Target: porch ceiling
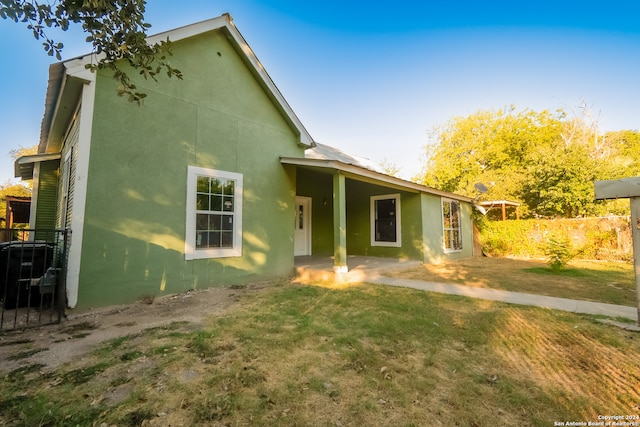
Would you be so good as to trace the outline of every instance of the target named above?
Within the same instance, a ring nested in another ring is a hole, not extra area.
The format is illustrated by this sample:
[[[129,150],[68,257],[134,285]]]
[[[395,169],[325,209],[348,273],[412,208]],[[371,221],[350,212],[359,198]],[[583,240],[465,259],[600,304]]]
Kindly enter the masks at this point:
[[[416,193],[427,193],[445,197],[470,203],[473,199],[463,196],[446,192],[371,170],[353,165],[334,160],[302,158],[281,157],[280,160],[283,165],[291,165],[327,174],[332,174],[336,172],[342,173],[345,177],[360,181],[392,188],[404,191]]]

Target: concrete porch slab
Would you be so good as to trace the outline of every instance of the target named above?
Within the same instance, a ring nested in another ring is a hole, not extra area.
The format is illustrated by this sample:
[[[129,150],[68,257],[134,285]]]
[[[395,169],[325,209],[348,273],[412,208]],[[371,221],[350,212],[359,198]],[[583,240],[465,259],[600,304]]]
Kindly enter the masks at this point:
[[[348,271],[345,273],[336,273],[334,270],[334,261],[333,257],[311,256],[303,256],[301,257],[295,257],[294,263],[297,277],[296,281],[302,282],[313,281],[324,281],[353,282],[364,281],[367,277],[378,276],[377,271],[382,270],[388,271],[395,269],[402,269],[421,265],[422,261],[403,259],[377,257],[357,256],[347,256],[347,263]]]

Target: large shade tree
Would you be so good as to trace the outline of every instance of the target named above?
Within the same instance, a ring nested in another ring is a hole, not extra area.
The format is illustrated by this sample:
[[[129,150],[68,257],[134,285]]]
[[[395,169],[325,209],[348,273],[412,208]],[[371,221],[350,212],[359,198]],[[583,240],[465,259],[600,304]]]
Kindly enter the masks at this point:
[[[97,56],[97,61],[86,66],[93,71],[109,68],[119,83],[118,94],[127,96],[129,100],[140,103],[146,96],[144,92],[139,92],[124,69],[123,64],[128,64],[146,78],[156,79],[162,72],[171,77],[183,78],[181,72],[172,67],[168,59],[171,53],[169,40],[153,44],[147,44],[147,31],[151,26],[144,18],[146,0],[58,0],[48,1],[0,0],[0,17],[25,24],[37,40],[41,40],[47,54],[61,60],[63,44],[55,39],[50,33],[55,30],[66,31],[72,24],[80,25],[86,34],[86,41],[91,44],[93,51]]]
[[[514,200],[523,203],[523,215],[528,216],[575,216],[601,214],[607,210],[620,210],[614,205],[594,201],[593,180],[620,178],[624,176],[634,176],[640,173],[640,134],[635,131],[622,131],[601,135],[585,109],[581,115],[569,118],[563,110],[552,112],[518,111],[512,106],[505,109],[478,112],[466,117],[456,117],[435,129],[427,148],[428,160],[422,182],[434,187],[475,197],[477,193],[473,184],[483,182],[491,189],[485,198]]]

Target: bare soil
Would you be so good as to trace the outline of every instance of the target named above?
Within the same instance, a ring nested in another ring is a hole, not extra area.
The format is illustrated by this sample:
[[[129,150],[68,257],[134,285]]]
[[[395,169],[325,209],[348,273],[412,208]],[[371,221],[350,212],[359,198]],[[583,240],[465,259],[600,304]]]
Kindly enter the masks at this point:
[[[145,330],[165,326],[175,322],[186,322],[193,325],[194,329],[202,325],[206,318],[223,312],[240,300],[243,294],[259,291],[268,287],[269,283],[259,283],[233,288],[213,288],[162,297],[129,304],[82,311],[70,311],[60,324],[51,325],[11,332],[0,336],[0,373],[7,373],[22,366],[33,364],[43,364],[42,370],[51,370],[67,362],[81,359],[89,352],[104,342],[117,338],[140,333]]]

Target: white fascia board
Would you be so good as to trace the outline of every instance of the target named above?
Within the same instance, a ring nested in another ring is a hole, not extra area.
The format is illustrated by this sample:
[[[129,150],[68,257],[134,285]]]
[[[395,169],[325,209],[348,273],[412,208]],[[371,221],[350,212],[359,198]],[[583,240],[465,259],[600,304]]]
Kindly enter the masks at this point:
[[[232,20],[229,14],[223,14],[221,16],[170,30],[147,37],[148,44],[152,44],[159,43],[168,39],[173,42],[177,41],[222,28],[230,25]]]
[[[351,175],[357,179],[365,178],[395,187],[410,192],[431,194],[465,202],[472,202],[472,198],[467,197],[439,190],[419,184],[367,169],[333,160],[313,159],[301,158],[281,157],[281,163],[290,165],[334,170]]]
[[[80,284],[79,282],[82,252],[86,205],[89,170],[90,149],[92,136],[96,86],[95,82],[83,84],[81,95],[79,132],[78,141],[78,157],[76,161],[76,171],[74,187],[74,197],[71,224],[72,235],[68,255],[66,284],[68,307],[73,308],[77,305]]]
[[[152,44],[160,42],[168,39],[173,42],[195,36],[207,32],[224,28],[231,37],[231,40],[244,57],[255,73],[280,106],[283,112],[289,119],[293,125],[300,134],[300,142],[306,146],[313,147],[315,142],[266,71],[266,70],[235,25],[232,18],[229,14],[224,14],[218,17],[155,35],[148,38],[148,42]]]
[[[148,44],[153,44],[168,40],[175,42],[208,32],[224,28],[238,51],[244,58],[276,102],[300,135],[300,143],[308,147],[315,147],[315,142],[266,71],[264,67],[235,25],[232,18],[229,14],[224,14],[218,17],[196,23],[160,33],[147,38]],[[85,65],[99,60],[99,56],[90,54],[65,62],[69,75],[80,78],[81,75],[91,81],[95,81],[95,76],[90,78],[80,71],[87,71]]]
[[[266,87],[271,93],[293,125],[298,131],[300,135],[300,143],[309,147],[315,146],[315,142],[273,81],[268,74],[266,70],[244,38],[234,24],[230,15],[226,14],[221,17],[228,19],[226,26],[234,41]]]
[[[87,56],[66,61],[62,63],[64,67],[64,75],[62,79],[60,90],[53,106],[53,111],[47,132],[47,139],[45,149],[50,152],[59,152],[61,147],[52,144],[56,141],[51,138],[56,136],[54,130],[60,120],[66,120],[66,118],[60,118],[61,105],[66,99],[70,99],[73,105],[78,105],[80,101],[82,89],[80,88],[85,84],[91,84],[95,82],[96,75],[84,66],[90,61],[95,60],[95,55],[87,55]],[[70,98],[75,97],[76,99]]]
[[[96,78],[95,73],[90,70],[86,68],[86,65],[93,63],[97,63],[99,58],[96,54],[91,54],[83,57],[74,59],[64,62],[66,74],[70,77],[76,78],[88,83],[89,82],[95,82]]]

